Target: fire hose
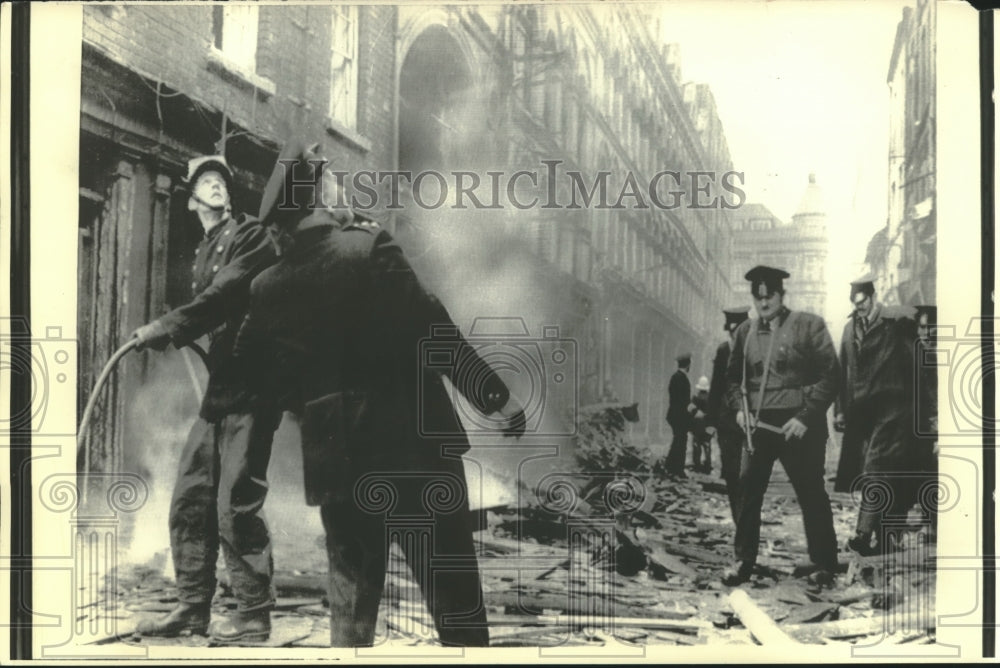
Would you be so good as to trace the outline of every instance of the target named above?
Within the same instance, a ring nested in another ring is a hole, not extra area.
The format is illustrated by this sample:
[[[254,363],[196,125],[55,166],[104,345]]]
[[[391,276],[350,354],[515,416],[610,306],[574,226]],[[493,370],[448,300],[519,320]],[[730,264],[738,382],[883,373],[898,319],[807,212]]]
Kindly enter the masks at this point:
[[[86,501],[90,463],[90,451],[87,447],[89,422],[98,398],[108,378],[123,357],[140,345],[140,339],[132,338],[116,350],[102,370],[96,381],[81,418],[77,435],[78,456],[81,449],[84,455],[82,489],[82,499]],[[196,380],[193,367],[186,349],[182,348],[186,365],[197,390],[200,396],[201,389]],[[200,346],[193,342],[185,346],[195,352],[207,366],[207,354]]]

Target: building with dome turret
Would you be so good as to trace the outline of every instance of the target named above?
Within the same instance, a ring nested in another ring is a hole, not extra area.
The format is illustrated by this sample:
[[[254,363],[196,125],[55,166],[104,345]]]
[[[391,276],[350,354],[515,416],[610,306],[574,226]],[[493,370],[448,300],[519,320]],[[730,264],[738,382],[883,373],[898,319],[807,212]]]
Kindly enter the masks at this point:
[[[815,174],[810,174],[804,194],[790,223],[783,222],[764,205],[757,203],[748,203],[736,212],[733,223],[733,246],[730,282],[734,289],[733,304],[747,303],[750,299],[743,276],[748,269],[758,264],[785,268],[792,275],[785,282],[788,293],[785,302],[790,308],[825,315],[827,286],[826,269],[829,246],[825,206],[821,187],[817,184]]]

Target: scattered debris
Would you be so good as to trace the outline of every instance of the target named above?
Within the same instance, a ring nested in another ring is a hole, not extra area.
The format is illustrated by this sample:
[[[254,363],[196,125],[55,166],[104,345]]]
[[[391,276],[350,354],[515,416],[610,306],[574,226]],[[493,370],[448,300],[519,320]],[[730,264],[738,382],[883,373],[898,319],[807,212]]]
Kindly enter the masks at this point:
[[[763,645],[797,644],[797,642],[782,630],[749,596],[743,589],[736,589],[729,596],[729,601],[734,611],[751,634]]]
[[[558,515],[538,503],[491,507],[475,537],[493,646],[584,646],[602,644],[742,645],[783,643],[850,644],[886,638],[883,642],[933,643],[934,544],[920,538],[916,526],[898,542],[898,552],[876,558],[841,552],[842,570],[831,588],[810,586],[805,577],[815,568],[808,563],[805,538],[795,495],[782,470],[776,467],[763,507],[760,557],[752,579],[735,592],[720,583],[721,572],[732,563],[733,526],[723,483],[711,475],[691,471],[687,480],[673,481],[656,474],[656,463],[648,451],[628,445],[622,405],[599,405],[584,416],[578,440],[581,471],[574,474],[579,500],[569,515]],[[318,546],[295,564],[300,570],[283,569],[279,558],[274,583],[279,596],[273,619],[278,632],[267,646],[326,647],[330,641],[324,553]],[[131,637],[128,631],[139,617],[166,613],[177,603],[169,576],[155,567],[135,567],[117,572],[114,614],[100,604],[77,611],[84,616],[117,616],[119,632],[99,641],[205,647],[206,638],[151,639]],[[392,548],[375,641],[431,646],[437,643],[433,622],[400,551]],[[843,540],[852,528],[857,511],[847,494],[832,493],[831,499],[838,535]],[[639,481],[643,494],[634,506],[615,507],[609,485]],[[223,615],[236,604],[222,580],[213,609]],[[296,536],[299,545],[316,545],[315,536]]]

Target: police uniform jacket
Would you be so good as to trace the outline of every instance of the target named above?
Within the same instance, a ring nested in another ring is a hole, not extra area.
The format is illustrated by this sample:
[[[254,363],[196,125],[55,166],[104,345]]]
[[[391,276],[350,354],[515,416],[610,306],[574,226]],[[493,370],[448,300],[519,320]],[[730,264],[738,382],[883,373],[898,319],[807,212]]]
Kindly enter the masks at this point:
[[[256,218],[244,215],[227,219],[206,232],[197,248],[193,268],[192,290],[195,296],[189,303],[173,310],[160,318],[175,346],[180,348],[207,334],[210,338],[207,363],[209,378],[200,413],[203,419],[215,421],[230,413],[247,410],[252,401],[245,385],[239,378],[232,359],[233,344],[247,309],[250,284],[254,277],[275,261],[274,249]]]
[[[307,503],[317,505],[344,498],[351,483],[345,472],[379,466],[408,467],[420,465],[422,453],[436,455],[444,443],[455,453],[469,449],[467,440],[442,379],[443,375],[484,415],[500,409],[509,398],[507,387],[459,333],[445,307],[421,285],[397,243],[374,223],[358,223],[340,227],[328,212],[319,210],[297,223],[293,247],[252,282],[250,308],[237,345],[237,357],[252,361],[243,367],[258,372],[253,386],[265,389],[283,408],[301,415]]]
[[[784,307],[769,325],[757,317],[741,323],[737,330],[727,368],[728,402],[731,411],[741,410],[741,381],[745,372],[750,411],[757,411],[764,374],[764,366],[771,337],[775,336],[761,409],[762,417],[768,412],[796,418],[807,426],[811,435],[827,434],[826,412],[836,396],[838,384],[838,370],[836,353],[829,333],[822,318],[806,312],[793,312]]]

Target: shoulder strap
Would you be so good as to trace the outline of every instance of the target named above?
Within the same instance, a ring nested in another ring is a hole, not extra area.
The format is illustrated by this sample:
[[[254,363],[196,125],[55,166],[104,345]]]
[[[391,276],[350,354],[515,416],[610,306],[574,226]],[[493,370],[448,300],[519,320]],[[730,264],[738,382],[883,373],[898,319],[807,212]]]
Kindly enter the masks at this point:
[[[755,414],[759,415],[763,402],[770,370],[770,364],[772,357],[775,341],[778,337],[782,328],[793,322],[797,315],[795,311],[790,311],[784,322],[772,328],[768,347],[763,366],[763,373],[757,399],[755,410]],[[746,380],[745,376],[746,362],[746,356],[748,348],[750,333],[757,337],[756,319],[752,319],[750,329],[744,347],[743,381],[743,389],[746,393]]]

